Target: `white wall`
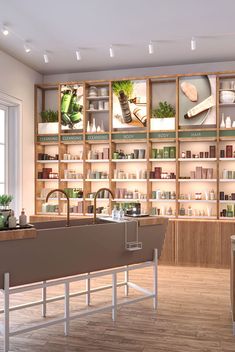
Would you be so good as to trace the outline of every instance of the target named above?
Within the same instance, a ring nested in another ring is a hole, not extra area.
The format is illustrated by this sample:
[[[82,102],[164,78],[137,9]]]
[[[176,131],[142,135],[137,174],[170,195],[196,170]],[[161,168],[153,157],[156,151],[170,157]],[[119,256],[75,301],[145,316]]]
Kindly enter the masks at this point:
[[[22,101],[23,109],[23,129],[22,133],[23,155],[22,154],[23,162],[23,178],[22,193],[23,197],[22,202],[23,207],[25,207],[28,214],[34,214],[34,83],[42,83],[42,75],[33,70],[10,56],[0,51],[0,91]]]
[[[97,71],[91,72],[59,74],[49,75],[44,75],[44,82],[47,83],[65,82],[68,81],[83,80],[116,79],[120,78],[129,77],[153,76],[165,74],[182,74],[204,72],[229,71],[235,71],[235,61],[230,62],[221,62],[196,64],[184,65],[166,66],[156,67],[142,68],[121,70],[105,71]]]

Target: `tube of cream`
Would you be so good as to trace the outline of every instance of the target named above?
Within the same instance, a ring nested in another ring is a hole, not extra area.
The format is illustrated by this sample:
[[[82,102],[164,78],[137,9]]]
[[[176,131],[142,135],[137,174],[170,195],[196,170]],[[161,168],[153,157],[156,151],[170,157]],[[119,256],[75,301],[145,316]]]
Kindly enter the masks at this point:
[[[215,106],[215,99],[213,95],[211,95],[203,101],[195,106],[189,110],[188,111],[184,116],[185,119],[190,119],[202,112],[214,106]]]

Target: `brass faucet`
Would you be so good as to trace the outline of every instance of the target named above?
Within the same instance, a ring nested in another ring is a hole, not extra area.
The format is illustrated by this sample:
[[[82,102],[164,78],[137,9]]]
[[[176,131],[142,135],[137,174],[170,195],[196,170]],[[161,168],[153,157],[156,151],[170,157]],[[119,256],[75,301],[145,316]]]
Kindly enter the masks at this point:
[[[105,191],[105,190],[109,192],[111,195],[112,199],[114,199],[114,196],[112,191],[108,188],[100,188],[96,193],[94,197],[94,214],[93,221],[94,225],[96,223],[97,215],[96,216],[97,208],[97,198],[99,194],[101,191]]]
[[[46,198],[46,202],[47,202],[51,194],[55,192],[59,192],[65,195],[65,196],[67,200],[67,221],[66,226],[69,227],[70,225],[70,211],[69,213],[70,207],[70,203],[69,198],[65,191],[60,189],[53,189],[55,190],[51,190],[47,195]]]

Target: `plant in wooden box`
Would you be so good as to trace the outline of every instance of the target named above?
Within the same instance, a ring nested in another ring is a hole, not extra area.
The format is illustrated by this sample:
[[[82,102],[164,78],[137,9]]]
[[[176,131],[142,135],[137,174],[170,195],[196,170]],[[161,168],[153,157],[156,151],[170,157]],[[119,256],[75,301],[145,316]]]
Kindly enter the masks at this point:
[[[38,134],[54,134],[58,133],[59,128],[58,119],[58,111],[54,111],[49,109],[49,110],[42,111],[40,114],[42,123],[38,123]]]
[[[9,207],[10,204],[13,199],[13,196],[5,194],[1,194],[3,195],[0,195],[0,213],[4,216],[5,220],[5,224],[7,224],[7,221],[9,214],[10,216],[11,210]]]
[[[159,102],[158,106],[152,110],[152,117],[150,120],[150,126],[151,130],[174,130],[175,128],[175,110],[174,106],[165,101],[163,102]]]

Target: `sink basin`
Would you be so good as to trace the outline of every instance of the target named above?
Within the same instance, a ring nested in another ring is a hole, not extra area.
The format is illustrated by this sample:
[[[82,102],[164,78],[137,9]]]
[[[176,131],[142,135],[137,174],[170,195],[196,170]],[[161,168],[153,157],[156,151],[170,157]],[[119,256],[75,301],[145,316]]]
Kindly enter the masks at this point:
[[[57,220],[55,221],[50,221],[34,223],[34,225],[36,229],[44,229],[61,228],[66,227],[67,220]],[[81,226],[94,225],[93,221],[93,217],[89,218],[79,219],[70,219],[70,227],[79,226]],[[106,220],[102,218],[102,219],[97,218],[96,220],[96,224],[95,225],[111,223],[110,218]]]

